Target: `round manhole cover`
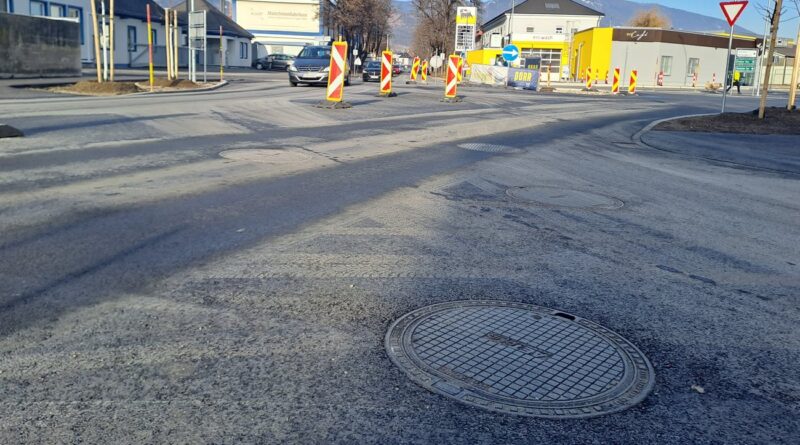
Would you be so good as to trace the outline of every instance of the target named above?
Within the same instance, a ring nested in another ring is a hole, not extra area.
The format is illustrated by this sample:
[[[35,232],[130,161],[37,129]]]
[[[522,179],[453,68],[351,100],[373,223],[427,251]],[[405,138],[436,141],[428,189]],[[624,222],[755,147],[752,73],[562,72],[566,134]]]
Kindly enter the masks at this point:
[[[284,149],[232,149],[221,152],[220,156],[227,159],[239,161],[244,161],[262,163],[288,163],[306,160],[310,157],[302,152],[292,151],[288,151]]]
[[[464,149],[474,151],[486,152],[491,153],[517,153],[522,151],[522,150],[512,147],[504,145],[483,143],[465,143],[463,144],[459,144],[458,147]]]
[[[527,304],[496,301],[459,301],[425,307],[403,316],[392,325],[384,339],[387,352],[392,361],[416,383],[434,392],[468,404],[499,412],[546,418],[576,418],[597,416],[626,409],[642,401],[653,388],[654,374],[651,364],[635,346],[617,334],[595,323],[550,309]]]
[[[571,189],[543,186],[530,186],[528,187],[514,187],[507,190],[506,194],[512,198],[522,201],[545,207],[575,208],[593,210],[611,210],[618,209],[624,206],[624,202],[616,198],[593,192]]]

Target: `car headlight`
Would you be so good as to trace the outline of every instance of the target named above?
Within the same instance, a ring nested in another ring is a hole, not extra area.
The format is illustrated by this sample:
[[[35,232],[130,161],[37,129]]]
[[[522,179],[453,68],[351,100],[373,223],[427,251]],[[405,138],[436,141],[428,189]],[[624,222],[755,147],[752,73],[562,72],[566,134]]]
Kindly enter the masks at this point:
[[[289,71],[293,71],[294,72],[298,71],[298,70],[293,64],[289,66]]]
[[[320,71],[323,73],[328,73],[330,68],[329,66],[324,68]]]

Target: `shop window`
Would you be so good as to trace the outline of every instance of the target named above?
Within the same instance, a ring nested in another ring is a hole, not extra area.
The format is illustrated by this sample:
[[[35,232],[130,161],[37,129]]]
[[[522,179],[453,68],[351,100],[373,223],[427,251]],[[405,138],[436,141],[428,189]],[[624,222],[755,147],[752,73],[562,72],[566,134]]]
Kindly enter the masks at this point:
[[[529,33],[534,33],[534,27],[526,27],[526,32]]]
[[[662,56],[661,59],[660,69],[661,73],[665,76],[667,76],[671,75],[672,64],[673,58],[672,56]]]
[[[240,59],[248,59],[247,43],[243,42],[240,42]]]
[[[44,2],[35,0],[31,0],[29,4],[30,6],[30,16],[47,16],[47,4]]]
[[[687,76],[690,76],[699,71],[700,59],[698,58],[689,58],[687,66]]]

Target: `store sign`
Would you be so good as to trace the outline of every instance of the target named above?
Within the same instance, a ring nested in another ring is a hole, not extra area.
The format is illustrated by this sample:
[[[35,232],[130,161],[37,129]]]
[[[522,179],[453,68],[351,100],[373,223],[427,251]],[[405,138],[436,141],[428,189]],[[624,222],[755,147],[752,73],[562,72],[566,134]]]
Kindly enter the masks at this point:
[[[461,52],[474,50],[477,20],[477,7],[458,7],[456,17],[455,52]]]

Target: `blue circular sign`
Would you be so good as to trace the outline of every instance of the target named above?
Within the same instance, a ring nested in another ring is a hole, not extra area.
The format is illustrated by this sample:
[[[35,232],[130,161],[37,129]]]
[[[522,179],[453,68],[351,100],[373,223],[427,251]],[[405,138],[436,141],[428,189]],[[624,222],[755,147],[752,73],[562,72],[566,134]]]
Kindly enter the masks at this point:
[[[503,58],[508,62],[512,62],[516,61],[519,57],[520,51],[517,46],[513,44],[509,44],[504,47],[502,53]]]

